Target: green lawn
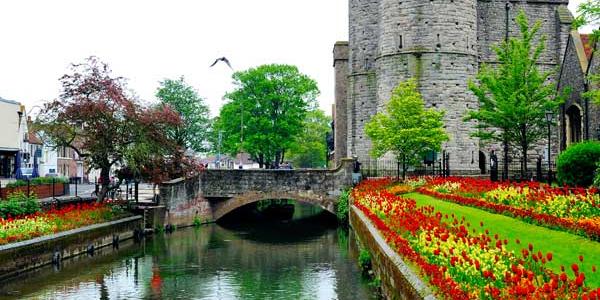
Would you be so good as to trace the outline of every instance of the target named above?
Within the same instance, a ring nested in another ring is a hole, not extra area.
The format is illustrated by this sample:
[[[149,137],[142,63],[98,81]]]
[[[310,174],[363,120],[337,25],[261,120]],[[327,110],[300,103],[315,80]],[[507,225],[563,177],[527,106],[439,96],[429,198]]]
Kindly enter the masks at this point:
[[[507,248],[520,256],[521,250],[527,247],[529,243],[533,244],[535,253],[540,249],[545,255],[548,251],[553,253],[553,261],[546,266],[560,274],[560,266],[564,265],[570,278],[574,275],[570,267],[574,263],[578,264],[581,272],[585,272],[587,286],[600,287],[600,243],[579,236],[534,225],[502,215],[490,213],[485,211],[448,202],[417,193],[411,193],[403,196],[416,200],[419,206],[430,205],[443,214],[455,214],[459,219],[463,216],[471,225],[471,229],[475,228],[481,232],[488,228],[490,235],[498,234],[501,239],[508,239]],[[584,255],[584,263],[580,263],[578,259],[579,255]],[[593,264],[599,269],[596,273],[592,273]],[[516,238],[520,240],[521,244],[515,243]],[[480,227],[480,222],[484,222],[484,227]]]

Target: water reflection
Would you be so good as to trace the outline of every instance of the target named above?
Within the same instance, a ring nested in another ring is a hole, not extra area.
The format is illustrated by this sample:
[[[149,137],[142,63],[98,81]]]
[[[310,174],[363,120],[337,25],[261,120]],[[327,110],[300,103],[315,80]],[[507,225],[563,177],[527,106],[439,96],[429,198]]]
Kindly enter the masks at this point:
[[[369,299],[369,292],[361,279],[353,258],[348,256],[348,244],[346,235],[314,218],[283,222],[224,227],[215,225],[179,230],[170,235],[156,236],[139,245],[125,243],[117,252],[107,251],[92,258],[67,264],[59,272],[49,267],[0,286],[0,298],[5,299],[323,299]]]

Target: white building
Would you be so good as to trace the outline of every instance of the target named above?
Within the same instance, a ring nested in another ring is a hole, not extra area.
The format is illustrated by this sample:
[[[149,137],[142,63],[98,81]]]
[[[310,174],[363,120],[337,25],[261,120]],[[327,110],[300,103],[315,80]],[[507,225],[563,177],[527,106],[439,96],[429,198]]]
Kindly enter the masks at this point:
[[[16,161],[17,155],[23,156],[21,151],[26,150],[27,146],[24,141],[25,141],[27,133],[27,125],[24,106],[17,102],[0,98],[0,178],[13,178],[16,173]]]

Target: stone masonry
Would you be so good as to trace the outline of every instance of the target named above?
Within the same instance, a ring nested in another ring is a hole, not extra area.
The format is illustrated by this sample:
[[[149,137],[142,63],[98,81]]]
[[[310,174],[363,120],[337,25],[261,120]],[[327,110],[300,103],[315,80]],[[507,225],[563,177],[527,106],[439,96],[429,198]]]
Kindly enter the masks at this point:
[[[335,88],[334,122],[334,130],[335,134],[334,139],[334,147],[335,151],[334,156],[334,161],[336,165],[340,163],[342,159],[348,157],[347,146],[347,136],[348,132],[347,123],[345,120],[347,120],[347,84],[349,51],[348,42],[337,42],[334,47]]]
[[[336,88],[347,83],[346,116],[337,112],[345,101],[336,97],[336,129],[347,126],[346,140],[347,156],[357,156],[359,160],[365,161],[369,159],[370,142],[364,131],[365,125],[373,115],[384,109],[393,89],[399,82],[412,78],[416,79],[427,106],[444,110],[446,127],[451,139],[442,148],[450,154],[450,168],[455,173],[479,173],[479,151],[485,151],[479,140],[469,136],[474,130],[474,123],[462,121],[468,109],[477,109],[478,102],[467,86],[469,81],[475,78],[480,65],[497,63],[492,47],[504,40],[507,29],[510,36],[516,36],[519,32],[514,18],[521,9],[525,11],[531,23],[538,20],[542,23],[541,32],[547,39],[547,46],[541,58],[540,67],[545,70],[557,70],[566,49],[572,18],[567,8],[568,0],[410,0],[406,1],[388,0],[349,0],[349,30],[348,77],[336,76]],[[337,63],[339,57],[339,47],[337,42],[334,55]],[[344,138],[344,133],[336,133],[336,138]],[[340,74],[336,63],[336,75]],[[343,90],[335,95],[344,95]],[[507,4],[509,9],[507,26]]]
[[[165,223],[180,226],[193,224],[196,219],[205,222],[216,221],[228,213],[244,205],[262,200],[277,199],[290,199],[317,205],[335,215],[337,202],[342,191],[352,186],[353,159],[343,159],[336,169],[330,170],[241,170],[216,169],[206,170],[196,177],[187,179],[180,179],[160,184],[160,204],[165,206]]]

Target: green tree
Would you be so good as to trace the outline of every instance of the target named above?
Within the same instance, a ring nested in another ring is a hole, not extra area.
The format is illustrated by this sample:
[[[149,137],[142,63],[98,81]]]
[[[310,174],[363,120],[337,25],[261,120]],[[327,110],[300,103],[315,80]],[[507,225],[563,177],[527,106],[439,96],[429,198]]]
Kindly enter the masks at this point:
[[[295,142],[290,147],[287,155],[288,159],[292,161],[293,165],[302,168],[321,168],[326,167],[327,161],[327,146],[326,139],[327,133],[331,131],[331,117],[325,115],[321,109],[310,110],[306,115],[301,133],[297,136]]]
[[[468,112],[465,120],[477,120],[477,131],[472,134],[486,141],[493,141],[502,142],[519,149],[522,155],[521,174],[523,178],[527,173],[527,153],[539,141],[545,137],[547,132],[545,114],[549,110],[556,111],[562,100],[561,96],[555,97],[556,93],[555,83],[548,81],[553,72],[541,72],[537,63],[545,48],[545,37],[541,37],[534,46],[541,25],[538,21],[532,28],[522,10],[516,18],[520,31],[520,36],[504,42],[498,47],[494,48],[498,58],[498,66],[483,65],[477,76],[477,82],[469,82],[469,89],[475,94],[479,101],[479,108]]]
[[[182,125],[171,130],[170,135],[183,147],[198,152],[203,152],[207,150],[205,145],[207,141],[210,128],[209,110],[203,99],[199,97],[197,91],[185,82],[183,76],[177,80],[167,79],[161,82],[156,94],[156,96],[163,104],[170,105],[173,109],[179,113],[182,120]]]
[[[596,0],[589,0],[580,4],[577,10],[578,15],[573,24],[576,29],[587,25],[597,25],[600,21],[600,1]],[[592,73],[587,75],[590,82],[590,90],[584,93],[584,97],[589,98],[594,104],[600,105],[600,89],[597,88],[600,84],[600,74]],[[595,44],[599,41],[600,35],[600,29],[596,28],[592,32],[590,43]]]
[[[427,151],[440,151],[442,142],[450,140],[444,129],[444,124],[443,120],[444,112],[433,109],[425,109],[423,99],[417,89],[416,81],[412,79],[405,82],[401,82],[394,90],[385,112],[379,112],[368,122],[365,129],[368,136],[374,144],[370,154],[375,157],[380,157],[390,151],[397,157],[398,164],[402,163],[402,177],[406,178],[407,166],[417,164],[419,160]]]
[[[253,160],[257,161],[261,167],[277,167],[284,159],[284,155],[295,141],[297,135],[301,133],[307,111],[314,109],[319,92],[316,82],[306,75],[300,73],[295,66],[271,64],[232,74],[237,89],[225,96],[230,101],[223,106],[215,123],[213,133],[222,136],[222,152],[233,154],[243,151],[249,153]]]
[[[573,23],[573,26],[578,29],[584,26],[589,25],[597,25],[600,21],[600,1],[596,0],[588,0],[583,2],[578,6],[577,11],[578,16]],[[597,28],[592,31],[593,41],[596,42],[600,36],[600,29]]]

